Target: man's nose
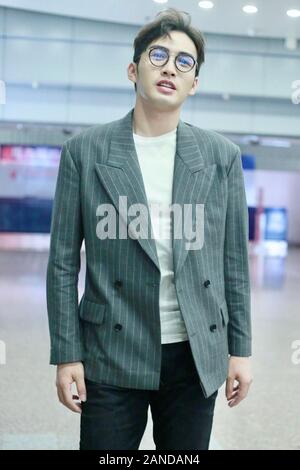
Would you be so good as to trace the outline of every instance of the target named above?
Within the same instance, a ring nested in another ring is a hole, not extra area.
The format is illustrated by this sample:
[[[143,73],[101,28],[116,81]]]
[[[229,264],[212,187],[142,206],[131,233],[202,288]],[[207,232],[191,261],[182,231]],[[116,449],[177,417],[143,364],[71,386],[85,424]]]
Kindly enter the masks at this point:
[[[176,75],[176,68],[174,62],[173,64],[169,61],[168,63],[164,65],[163,70],[163,74],[174,75],[172,76]]]

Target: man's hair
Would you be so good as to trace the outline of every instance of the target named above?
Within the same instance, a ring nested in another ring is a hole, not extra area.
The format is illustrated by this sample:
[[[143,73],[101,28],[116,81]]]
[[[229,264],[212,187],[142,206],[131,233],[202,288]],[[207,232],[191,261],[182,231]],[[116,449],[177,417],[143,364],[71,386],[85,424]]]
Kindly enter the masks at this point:
[[[197,51],[197,60],[198,64],[195,67],[195,77],[198,77],[200,68],[205,59],[205,41],[201,32],[191,25],[191,18],[189,13],[178,10],[174,8],[169,8],[158,13],[153,21],[143,26],[134,40],[134,49],[133,62],[138,65],[141,55],[154,40],[164,36],[170,37],[169,31],[181,31],[187,34],[194,43]],[[134,84],[135,89],[136,91],[136,84]]]

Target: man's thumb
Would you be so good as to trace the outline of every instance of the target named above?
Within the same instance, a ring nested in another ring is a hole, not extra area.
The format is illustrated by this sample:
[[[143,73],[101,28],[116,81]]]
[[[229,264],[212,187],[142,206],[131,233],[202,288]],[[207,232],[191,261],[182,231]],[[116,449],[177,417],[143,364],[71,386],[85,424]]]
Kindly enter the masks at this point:
[[[234,385],[234,378],[228,377],[226,382],[226,386],[225,393],[227,398],[230,398],[231,394],[232,396]]]
[[[86,401],[86,389],[84,380],[83,378],[81,379],[77,379],[76,382],[77,389],[79,397],[80,400],[84,402]]]

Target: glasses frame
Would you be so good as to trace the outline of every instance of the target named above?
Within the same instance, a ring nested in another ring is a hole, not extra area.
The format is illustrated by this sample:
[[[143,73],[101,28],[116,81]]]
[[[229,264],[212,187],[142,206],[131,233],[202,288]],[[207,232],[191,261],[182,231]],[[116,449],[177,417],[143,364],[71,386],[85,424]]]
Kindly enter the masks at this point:
[[[156,67],[160,67],[166,65],[172,55],[171,53],[170,55],[169,49],[163,46],[153,46],[149,48],[148,53],[148,57],[151,64]],[[196,73],[197,71],[198,63],[191,54],[180,52],[174,57],[174,62],[176,69],[183,73],[187,73],[191,72],[194,68],[196,65]],[[155,64],[151,61],[151,56],[150,58],[151,52],[155,49],[161,49],[165,51],[166,52],[168,56],[165,62],[159,65]],[[193,61],[193,65],[190,70],[184,71],[178,68],[176,62],[179,55],[185,55],[190,57]]]

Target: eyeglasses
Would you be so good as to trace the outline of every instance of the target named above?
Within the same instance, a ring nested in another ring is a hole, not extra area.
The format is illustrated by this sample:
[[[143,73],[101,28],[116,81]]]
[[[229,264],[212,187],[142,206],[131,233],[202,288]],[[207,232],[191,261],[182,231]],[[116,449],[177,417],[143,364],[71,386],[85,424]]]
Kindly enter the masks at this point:
[[[160,46],[154,46],[149,49],[149,59],[151,64],[158,67],[164,65],[168,62],[170,54],[168,49],[164,47]],[[175,65],[178,70],[185,73],[190,71],[194,68],[195,64],[198,64],[194,57],[184,52],[180,52],[175,58]]]

